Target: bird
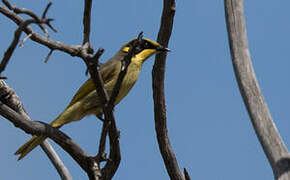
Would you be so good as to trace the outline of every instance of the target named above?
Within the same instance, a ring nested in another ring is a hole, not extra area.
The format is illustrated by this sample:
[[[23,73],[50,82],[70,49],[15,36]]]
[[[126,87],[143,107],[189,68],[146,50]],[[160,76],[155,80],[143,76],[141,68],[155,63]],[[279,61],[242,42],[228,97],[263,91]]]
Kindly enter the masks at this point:
[[[119,73],[121,72],[122,66],[122,61],[127,54],[128,54],[134,43],[139,45],[136,46],[125,76],[123,80],[118,94],[114,103],[116,105],[125,97],[134,85],[138,78],[143,64],[148,58],[157,53],[162,52],[167,52],[171,50],[150,39],[144,38],[136,38],[131,40],[121,47],[119,51],[110,59],[100,66],[99,70],[104,83],[104,89],[107,91],[109,98],[117,81]],[[68,123],[81,120],[84,117],[90,115],[95,115],[102,120],[103,108],[104,104],[102,104],[101,100],[97,93],[93,80],[90,78],[81,86],[73,97],[69,104],[61,114],[54,120],[50,124],[52,127],[59,128]],[[48,137],[44,136],[37,136],[35,135],[17,150],[14,154],[19,155],[18,160],[20,160],[26,156],[30,152],[44,141]],[[137,44],[136,41],[140,41]]]

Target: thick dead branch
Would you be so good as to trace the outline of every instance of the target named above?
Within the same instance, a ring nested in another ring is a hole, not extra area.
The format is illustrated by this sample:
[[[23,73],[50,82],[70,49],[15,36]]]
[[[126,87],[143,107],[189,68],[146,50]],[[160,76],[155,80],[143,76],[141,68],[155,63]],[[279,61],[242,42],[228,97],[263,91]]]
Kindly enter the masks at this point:
[[[159,148],[169,176],[171,180],[184,180],[184,176],[180,170],[174,153],[170,144],[167,127],[166,109],[164,89],[164,82],[166,59],[167,53],[161,53],[156,55],[155,62],[152,72],[153,82],[152,81],[153,91],[154,107],[155,127]],[[169,39],[171,35],[173,25],[173,21],[176,8],[174,0],[164,0],[163,13],[162,11],[161,23],[158,35],[157,41],[161,44],[166,47],[168,46]]]
[[[20,110],[21,113],[19,113],[13,109],[22,109],[22,105],[15,93],[8,89],[10,93],[1,95],[4,92],[4,88],[9,88],[2,80],[0,84],[4,86],[5,87],[0,89],[1,94],[0,105],[0,114],[14,124],[15,126],[20,128],[26,132],[26,133],[34,135],[39,135],[37,136],[44,135],[49,137],[52,139],[67,151],[75,158],[73,159],[83,159],[81,158],[75,157],[79,154],[80,154],[84,157],[88,156],[81,148],[66,135],[62,132],[56,128],[52,127],[49,125],[45,123],[41,122],[31,121],[31,120],[27,115],[23,114],[24,110]]]
[[[0,80],[0,101],[2,102],[11,108],[17,113],[29,120],[31,120],[27,113],[26,112],[19,98],[14,91],[14,90],[9,87],[4,81]],[[70,174],[66,167],[65,167],[63,163],[56,153],[47,140],[45,140],[41,145],[41,147],[46,153],[58,172],[62,179],[63,180],[70,180],[72,179]]]
[[[29,134],[40,136],[42,135],[50,138],[63,148],[66,152],[70,154],[75,161],[87,172],[89,172],[91,167],[89,164],[92,162],[94,162],[92,157],[91,157],[86,153],[69,137],[58,129],[51,126],[43,122],[31,121],[24,116],[21,115],[16,112],[8,106],[1,101],[0,102],[0,114],[15,125],[15,127],[22,129],[24,131]]]
[[[264,98],[259,87],[252,64],[248,47],[248,43],[246,31],[246,27],[244,17],[244,0],[224,0],[225,8],[225,14],[232,61],[236,78],[239,86],[240,91],[250,117],[252,123],[258,138],[273,170],[275,179],[284,180],[290,180],[290,174],[289,167],[290,167],[288,151],[280,136],[272,118]]]

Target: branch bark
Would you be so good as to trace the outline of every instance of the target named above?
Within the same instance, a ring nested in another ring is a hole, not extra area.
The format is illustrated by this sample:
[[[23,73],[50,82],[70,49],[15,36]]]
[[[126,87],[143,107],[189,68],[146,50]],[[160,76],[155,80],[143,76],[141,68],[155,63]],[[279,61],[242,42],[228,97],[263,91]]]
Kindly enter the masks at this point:
[[[43,122],[31,121],[24,116],[21,115],[16,112],[11,108],[5,104],[1,101],[0,102],[0,114],[15,125],[15,127],[17,127],[21,129],[27,133],[33,135],[42,136],[40,135],[46,136],[50,138],[63,148],[66,152],[72,156],[72,157],[82,168],[85,171],[89,174],[93,173],[95,172],[91,172],[95,164],[94,158],[90,156],[85,152],[68,136],[62,132],[58,129],[51,126]]]
[[[84,27],[83,36],[83,44],[87,43],[91,43],[89,42],[90,40],[90,28],[91,18],[91,14],[92,0],[86,0],[83,2],[85,2],[84,6],[83,23]]]
[[[105,121],[110,122],[108,131],[110,143],[110,152],[109,157],[110,161],[107,161],[107,162],[102,170],[102,175],[101,179],[103,180],[107,180],[112,179],[119,166],[121,158],[119,139],[119,132],[117,128],[115,118],[113,112],[114,107],[114,103],[119,93],[121,86],[123,80],[127,72],[127,70],[131,62],[131,58],[135,55],[134,54],[136,47],[140,45],[143,36],[142,35],[142,31],[138,36],[138,41],[137,41],[131,46],[129,51],[122,61],[123,63],[122,62],[121,72],[119,73],[117,81],[114,87],[111,95],[110,98],[105,105],[104,108]],[[105,127],[106,123],[104,123]]]
[[[14,34],[14,36],[13,40],[7,50],[5,51],[4,56],[1,62],[0,67],[0,74],[4,71],[15,49],[18,43],[23,30],[30,24],[33,23],[39,23],[37,24],[48,23],[49,21],[49,19],[42,19],[38,21],[39,20],[33,19],[29,19],[27,20],[22,22],[17,29]]]
[[[264,98],[258,84],[252,64],[248,47],[248,43],[246,31],[246,27],[244,17],[244,0],[224,0],[225,8],[225,14],[232,61],[235,74],[242,97],[245,104],[255,131],[265,153],[272,167],[275,179],[284,180],[290,180],[290,170],[289,172],[290,164],[288,151],[278,131],[272,118]]]
[[[9,87],[4,81],[0,80],[0,101],[4,103],[11,108],[17,113],[29,120],[31,120],[24,108],[19,98],[14,91],[14,90]],[[59,157],[50,144],[46,139],[41,145],[41,147],[45,152],[61,177],[62,179],[63,180],[72,180],[71,176],[69,172]]]
[[[72,180],[72,176],[70,174],[68,170],[61,160],[60,158],[51,145],[48,141],[49,140],[46,140],[42,142],[40,146],[46,154],[56,169],[62,180]]]
[[[51,50],[57,50],[65,52],[72,56],[77,56],[81,57],[80,50],[81,52],[82,48],[80,45],[69,45],[56,41],[51,40],[37,33],[29,26],[28,25],[25,29],[24,27],[24,31],[27,35],[31,35],[31,40],[32,40],[47,47]],[[10,11],[6,8],[0,5],[0,12],[8,18],[10,19],[18,25],[20,25],[24,20],[18,15]]]
[[[153,80],[152,84],[153,88],[154,112],[155,122],[155,128],[160,151],[167,170],[169,176],[171,180],[184,180],[185,178],[180,170],[173,150],[171,146],[168,134],[167,125],[166,109],[164,89],[164,81],[165,73],[166,59],[167,53],[161,53],[156,55],[155,62],[152,72],[152,76]],[[169,39],[171,35],[173,24],[174,16],[176,8],[174,0],[164,0],[163,10],[161,19],[161,23],[158,35],[157,41],[164,46],[167,47],[169,42]]]

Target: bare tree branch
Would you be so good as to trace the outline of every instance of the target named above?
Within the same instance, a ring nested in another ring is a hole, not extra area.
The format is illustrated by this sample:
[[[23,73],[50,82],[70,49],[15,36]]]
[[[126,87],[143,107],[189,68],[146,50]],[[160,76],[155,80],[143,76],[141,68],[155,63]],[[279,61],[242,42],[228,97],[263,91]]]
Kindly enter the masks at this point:
[[[98,70],[99,60],[98,60],[101,55],[103,54],[104,50],[105,49],[98,49],[98,50],[94,56],[91,56],[93,55],[87,53],[85,49],[88,48],[89,45],[87,44],[83,46],[86,46],[82,52],[83,56],[87,58],[83,58],[83,59],[87,66],[89,72],[94,83],[95,84],[97,93],[101,99],[102,104],[106,104],[108,102],[109,98],[109,97],[105,89],[104,88],[104,83],[100,73]]]
[[[47,63],[49,59],[53,52],[53,50],[50,50],[45,59],[44,62]]]
[[[46,24],[50,27],[52,27],[49,22],[53,20],[54,19],[48,18],[46,18],[46,13],[47,13],[49,8],[51,5],[51,3],[48,3],[42,15],[42,16],[41,20],[37,15],[30,11],[22,8],[18,8],[14,6],[11,6],[9,2],[5,0],[2,0],[5,5],[12,10],[17,13],[23,13],[28,15],[32,17],[32,19],[29,19],[20,23],[18,28],[15,32],[14,34],[14,38],[7,50],[5,51],[4,56],[1,62],[0,67],[0,74],[4,71],[8,63],[10,58],[16,47],[19,41],[21,35],[24,30],[29,24],[34,23],[39,24],[41,28],[45,33],[46,34],[48,34],[47,30],[44,25],[45,24]],[[31,37],[32,35],[33,34],[29,34],[28,37]],[[24,39],[22,42],[23,42],[26,40]]]
[[[4,81],[0,80],[0,100],[22,116],[29,120],[31,120],[27,113],[26,112],[19,98],[14,91],[14,90],[9,87],[8,86]],[[65,167],[63,163],[56,153],[47,140],[45,140],[41,145],[42,148],[46,153],[53,164],[57,170],[62,179],[63,180],[70,180],[72,179],[70,174],[66,167]]]
[[[87,43],[91,43],[89,42],[90,40],[90,28],[91,18],[91,14],[92,0],[85,0],[84,3],[85,3],[84,6],[83,23],[84,27],[83,36],[83,44]]]
[[[49,22],[52,19],[42,19],[38,22],[38,20],[33,19],[29,19],[21,23],[17,29],[14,34],[14,38],[7,50],[5,51],[4,56],[1,62],[0,67],[0,74],[4,71],[9,61],[9,60],[13,53],[19,41],[21,34],[25,27],[32,23],[45,23]]]
[[[41,147],[48,157],[56,169],[62,180],[72,180],[72,178],[68,170],[63,163],[58,155],[48,141],[49,140],[46,140],[42,142],[40,146],[42,146]]]
[[[87,172],[90,178],[90,175],[95,173],[94,170],[95,162],[94,158],[90,156],[85,152],[69,137],[58,129],[51,126],[43,122],[31,121],[24,116],[21,115],[16,112],[8,106],[1,101],[0,102],[0,114],[15,125],[15,127],[17,127],[29,134],[40,136],[46,136],[50,138],[63,148],[67,153],[71,155],[74,160],[81,166],[83,170]]]
[[[184,176],[180,170],[174,153],[172,149],[168,135],[167,124],[165,99],[164,90],[165,63],[167,54],[165,53],[161,53],[156,55],[155,62],[152,72],[153,84],[152,83],[153,89],[154,108],[155,124],[155,128],[160,151],[162,156],[169,176],[171,180],[184,180]],[[161,44],[166,47],[168,46],[169,39],[171,35],[173,25],[173,21],[176,8],[174,0],[164,0],[163,10],[161,19],[161,23],[158,35],[157,41]]]
[[[30,34],[26,36],[20,43],[19,47],[21,47],[22,48],[27,40],[33,35],[31,34]]]
[[[40,22],[40,19],[35,13],[24,8],[18,8],[17,6],[13,6],[6,0],[2,0],[2,1],[6,6],[7,8],[11,10],[17,14],[25,14],[29,16],[33,19],[38,20],[36,21]],[[47,30],[44,24],[40,23],[38,23],[39,27],[42,29],[45,34],[48,39],[49,37],[49,35]],[[41,19],[46,19],[46,15],[48,10],[52,3],[50,2],[49,2],[46,7],[42,15],[42,17]],[[47,25],[55,32],[57,31],[51,26],[50,25],[48,21]]]
[[[290,164],[288,151],[280,136],[278,131],[272,118],[264,98],[259,87],[252,64],[248,47],[248,43],[246,31],[246,27],[244,17],[244,0],[224,0],[225,8],[225,14],[228,34],[232,61],[236,78],[239,86],[240,91],[248,112],[252,123],[258,138],[273,170],[275,179],[284,180],[290,180],[290,170],[289,172]]]
[[[108,129],[110,125],[110,122],[104,120],[102,128],[101,136],[99,141],[98,154],[96,155],[96,159],[99,164],[101,163],[99,162],[110,160],[107,157],[107,155],[105,151],[106,145],[106,138],[108,133]]]
[[[31,27],[30,26],[26,26],[28,27],[24,28],[24,32],[28,35],[32,34],[31,35],[31,40],[32,40],[47,47],[52,50],[59,50],[67,53],[72,56],[77,56],[81,57],[80,51],[82,50],[82,46],[78,45],[71,46],[57,41],[54,41],[42,36],[39,34],[33,31]],[[21,17],[14,13],[9,11],[9,10],[4,7],[0,5],[0,13],[1,13],[13,21],[18,25],[19,25],[24,21]]]

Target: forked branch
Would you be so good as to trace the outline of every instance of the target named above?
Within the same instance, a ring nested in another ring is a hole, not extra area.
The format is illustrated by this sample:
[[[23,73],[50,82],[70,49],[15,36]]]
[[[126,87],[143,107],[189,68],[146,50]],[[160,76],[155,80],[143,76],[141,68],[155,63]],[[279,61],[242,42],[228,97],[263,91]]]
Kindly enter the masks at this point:
[[[7,5],[5,6],[7,6],[18,13],[24,13],[29,15],[33,18],[25,21],[22,21],[16,31],[15,31],[13,40],[7,50],[5,51],[4,56],[0,64],[0,74],[4,71],[14,51],[16,47],[19,42],[20,37],[22,33],[27,27],[28,26],[33,23],[39,24],[42,30],[46,33],[47,33],[47,31],[44,25],[45,24],[49,25],[49,27],[53,27],[50,25],[50,21],[54,20],[50,18],[47,19],[46,16],[47,11],[51,4],[51,3],[48,4],[44,11],[41,19],[35,14],[25,9],[15,8],[17,7],[12,6],[5,0],[2,1]]]

